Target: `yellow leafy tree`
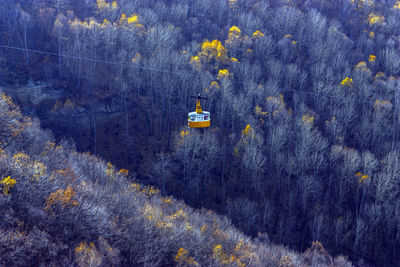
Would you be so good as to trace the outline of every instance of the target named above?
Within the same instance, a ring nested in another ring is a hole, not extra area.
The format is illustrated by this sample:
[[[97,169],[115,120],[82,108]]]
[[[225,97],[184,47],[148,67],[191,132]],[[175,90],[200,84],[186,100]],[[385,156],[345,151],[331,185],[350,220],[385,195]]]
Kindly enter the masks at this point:
[[[4,196],[5,195],[9,195],[9,190],[16,184],[16,180],[11,178],[10,176],[6,176],[8,177],[4,177],[0,182],[1,187],[2,186]]]
[[[148,186],[150,187],[144,187],[142,191],[142,193],[143,193],[148,197],[152,196],[153,195],[157,194],[161,191],[153,186]]]
[[[130,30],[134,29],[140,31],[138,32],[143,32],[145,29],[143,25],[140,21],[141,20],[139,14],[135,13],[131,14],[129,17],[125,14],[123,13],[120,18],[119,21],[119,25],[121,26],[125,26],[126,29],[130,29]]]
[[[186,220],[187,218],[187,214],[182,208],[180,209],[173,214],[168,216],[167,217],[167,218],[172,220],[181,219]]]
[[[236,26],[233,26],[229,29],[228,38],[229,39],[225,40],[225,44],[228,48],[232,49],[237,46],[240,45],[243,39],[243,37],[240,28]]]
[[[374,39],[375,35],[375,34],[372,30],[369,34],[369,38],[372,39]]]
[[[371,70],[367,67],[367,63],[364,61],[359,62],[356,66],[355,64],[354,68],[357,70],[362,71],[369,71]]]
[[[201,62],[206,62],[208,63],[213,61],[214,59],[218,64],[222,64],[225,63],[229,61],[229,58],[227,54],[227,50],[222,44],[220,41],[216,39],[212,41],[206,40],[202,43],[201,47],[201,51],[197,55]]]
[[[161,211],[157,208],[149,204],[145,204],[142,210],[143,214],[143,217],[149,220],[150,221],[159,221],[159,220],[162,216]]]
[[[366,174],[360,173],[362,172],[357,172],[355,175],[358,179],[359,184],[361,184],[365,182],[369,179],[369,176]]]
[[[97,8],[100,10],[108,9],[115,10],[118,8],[118,3],[116,1],[112,1],[112,3],[109,3],[105,0],[97,0],[96,5],[97,3]]]
[[[97,0],[97,6],[99,9],[103,9],[111,7],[110,6],[110,4],[105,0]]]
[[[184,248],[180,248],[177,252],[177,253],[174,260],[178,265],[182,265],[187,266],[187,265],[192,266],[200,266],[197,261],[195,261],[193,257],[189,256],[189,252],[185,249]]]
[[[242,134],[243,136],[247,136],[251,134],[253,132],[253,128],[249,125],[251,124],[247,124],[245,128],[245,129],[242,130]]]
[[[220,87],[217,81],[212,81],[210,85],[210,89],[213,89],[218,90]]]
[[[235,250],[231,255],[229,255],[223,250],[223,246],[221,244],[217,244],[219,245],[214,246],[213,251],[213,258],[217,260],[220,264],[226,265],[230,265],[234,264],[237,266],[245,266],[245,264],[241,262]]]
[[[137,14],[132,14],[131,16],[127,18],[127,23],[130,24],[134,24],[139,23],[139,18]]]
[[[114,166],[109,162],[108,161],[106,168],[106,170],[105,171],[107,176],[112,180],[114,180],[116,175],[116,172]]]
[[[241,36],[241,32],[240,28],[236,26],[232,26],[229,31],[228,36],[229,39],[234,38],[240,38]]]
[[[169,197],[163,197],[161,198],[163,203],[166,204],[173,204],[173,200]]]
[[[91,19],[88,21],[82,21],[77,18],[75,18],[75,19],[71,21],[70,19],[69,24],[71,28],[72,29],[97,29],[101,30],[105,28],[107,24],[108,20],[104,20],[103,23],[98,23],[95,19]]]
[[[303,114],[302,119],[303,124],[308,125],[313,125],[314,120],[314,116],[311,115],[307,113],[305,114]]]
[[[190,62],[192,65],[193,66],[197,69],[199,69],[201,66],[201,61],[199,57],[200,56],[195,55],[197,56],[192,56]]]
[[[58,189],[57,191],[50,194],[46,201],[46,207],[43,209],[47,210],[51,209],[51,207],[57,203],[63,204],[62,205],[63,209],[64,208],[69,205],[75,206],[79,203],[75,200],[73,198],[76,193],[70,185],[68,185],[67,189],[63,190],[64,189]]]
[[[343,79],[340,84],[341,86],[345,86],[352,87],[353,82],[352,78],[347,77]]]
[[[153,186],[141,186],[140,184],[136,183],[131,183],[128,188],[128,191],[131,192],[140,193],[146,195],[147,198],[159,193],[161,191]]]
[[[130,192],[134,192],[137,193],[141,191],[141,185],[137,183],[131,183],[128,188],[129,193]]]
[[[385,19],[384,16],[374,13],[370,13],[368,17],[368,21],[370,25],[371,26],[375,24],[381,25],[382,24],[383,24]]]
[[[257,39],[264,36],[264,34],[258,30],[256,31],[252,34],[252,37],[253,39]]]
[[[262,117],[266,116],[268,113],[269,112],[264,112],[262,109],[262,107],[258,106],[255,107],[255,112],[257,116]]]
[[[378,72],[374,77],[374,79],[375,81],[380,80],[384,80],[385,76],[386,75],[382,72]]]
[[[129,170],[125,169],[120,169],[118,173],[121,175],[127,176],[129,174]]]
[[[117,9],[118,7],[118,3],[115,1],[113,1],[111,5],[112,10],[113,9]]]
[[[219,70],[217,79],[218,78],[219,80],[224,79],[228,79],[230,77],[230,73],[229,70],[225,69],[220,69],[222,70]]]
[[[20,152],[13,154],[13,162],[15,167],[20,170],[24,170],[29,164],[30,162],[30,158],[27,154]]]
[[[46,172],[47,166],[42,163],[38,161],[35,161],[32,165],[33,174],[36,180],[38,181],[40,178],[40,177],[44,176],[45,172]]]
[[[368,61],[371,62],[375,62],[376,58],[376,56],[371,54],[370,56],[369,54],[369,57]]]
[[[102,259],[101,255],[97,250],[93,242],[90,242],[89,245],[85,242],[80,242],[80,243],[77,248],[76,246],[75,253],[75,260],[78,264],[80,266],[100,266],[102,263]]]

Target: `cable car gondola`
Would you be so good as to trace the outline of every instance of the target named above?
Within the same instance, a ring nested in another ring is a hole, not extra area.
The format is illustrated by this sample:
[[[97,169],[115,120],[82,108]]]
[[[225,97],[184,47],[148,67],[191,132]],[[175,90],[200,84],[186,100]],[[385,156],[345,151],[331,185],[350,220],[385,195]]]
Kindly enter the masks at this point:
[[[201,99],[206,99],[208,98],[201,97],[200,94],[197,96],[191,96],[192,98],[196,98],[196,110],[197,111],[188,113],[188,127],[193,128],[205,128],[210,127],[210,112],[202,110],[200,102]]]

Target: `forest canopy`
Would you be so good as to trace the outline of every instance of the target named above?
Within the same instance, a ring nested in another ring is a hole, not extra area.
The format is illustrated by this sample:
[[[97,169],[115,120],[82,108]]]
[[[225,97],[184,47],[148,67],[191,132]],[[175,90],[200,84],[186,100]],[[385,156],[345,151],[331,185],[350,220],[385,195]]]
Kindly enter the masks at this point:
[[[249,236],[267,233],[271,241],[302,252],[319,240],[331,255],[347,254],[354,262],[366,262],[380,266],[394,266],[400,259],[400,160],[399,141],[400,9],[400,1],[356,0],[251,0],[89,1],[27,1],[5,0],[0,3],[0,84],[5,92],[14,98],[24,114],[39,118],[42,126],[52,131],[57,140],[73,139],[79,152],[88,151],[113,163],[108,167],[99,159],[88,158],[112,174],[124,176],[112,168],[130,169],[126,181],[160,191],[158,199],[172,195],[194,208],[207,208],[229,218],[235,226]],[[55,204],[60,210],[80,208],[74,187],[46,185],[40,205],[48,207],[40,213],[49,213]],[[196,104],[190,96],[200,94],[208,98],[203,108],[211,113],[211,128],[202,132],[187,128],[187,113],[194,110]],[[15,150],[10,155],[26,167],[18,175],[42,176],[50,171],[49,166],[28,153]],[[8,199],[19,183],[15,176],[4,171],[0,183],[3,199]],[[180,253],[175,257],[187,259],[192,265],[199,260],[188,248],[173,247]],[[82,238],[78,251],[100,250],[93,238]],[[82,167],[82,177],[74,178],[84,182],[96,170]],[[222,244],[214,250],[215,255],[230,255]],[[12,131],[23,131],[33,121]],[[73,152],[71,157],[87,157]],[[36,146],[35,155],[43,152]]]

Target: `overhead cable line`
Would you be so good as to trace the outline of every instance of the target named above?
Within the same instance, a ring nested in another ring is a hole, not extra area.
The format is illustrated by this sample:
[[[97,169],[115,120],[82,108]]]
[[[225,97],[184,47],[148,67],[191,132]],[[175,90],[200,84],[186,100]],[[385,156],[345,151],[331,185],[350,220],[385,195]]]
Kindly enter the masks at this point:
[[[58,56],[75,59],[87,61],[97,62],[111,65],[124,66],[137,69],[141,69],[150,71],[154,71],[164,73],[177,74],[181,74],[181,72],[177,72],[148,67],[144,67],[136,66],[130,64],[108,61],[97,59],[86,58],[64,54],[57,53],[31,49],[27,49],[19,47],[0,45],[0,48],[10,49],[22,51],[42,54],[54,56]],[[282,91],[298,93],[302,93],[310,95],[320,96],[324,96],[330,98],[339,99],[345,101],[352,101],[356,102],[373,104],[375,101],[366,100],[353,98],[349,98],[320,93],[313,92],[300,90],[288,89],[284,89],[280,88],[279,90]],[[240,81],[231,80],[232,84],[233,83],[245,85],[252,85],[251,83]],[[197,76],[199,75],[189,73],[189,75]]]
[[[158,68],[143,67],[135,66],[130,64],[108,61],[97,59],[86,58],[77,56],[70,55],[44,51],[39,50],[27,49],[18,47],[10,46],[0,45],[1,48],[18,50],[20,51],[36,53],[54,56],[60,56],[62,57],[76,59],[85,61],[89,61],[107,64],[112,65],[125,66],[133,68],[147,70],[160,72],[165,73],[178,73],[166,70],[156,69]]]

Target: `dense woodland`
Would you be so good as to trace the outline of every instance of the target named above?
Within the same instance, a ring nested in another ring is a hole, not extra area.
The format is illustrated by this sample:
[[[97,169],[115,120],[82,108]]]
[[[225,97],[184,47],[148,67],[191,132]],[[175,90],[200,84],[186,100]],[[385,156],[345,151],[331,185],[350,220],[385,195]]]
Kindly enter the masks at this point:
[[[234,225],[250,236],[268,236],[271,241],[302,252],[318,239],[332,255],[343,254],[355,262],[362,261],[381,266],[395,266],[400,260],[400,153],[399,148],[400,2],[364,0],[193,0],[141,0],[93,1],[41,0],[29,1],[5,0],[0,2],[0,86],[19,103],[24,114],[39,117],[42,126],[51,129],[58,140],[72,138],[79,151],[87,151],[106,159],[119,168],[129,169],[130,179],[158,188],[163,196],[172,195],[194,208],[206,208],[228,217]],[[66,157],[75,160],[81,170],[65,176],[77,186],[89,179],[105,184],[93,164],[103,164],[92,157],[74,153]],[[187,113],[194,110],[195,102],[189,97],[199,93],[208,98],[203,104],[203,109],[210,111],[212,128],[202,131],[187,128]],[[34,185],[43,207],[50,192],[61,192],[57,184],[67,182],[59,181]],[[86,247],[99,233],[92,234],[89,222],[69,231],[78,231]],[[127,263],[132,259],[132,247],[122,249]],[[124,205],[124,196],[114,193],[118,205]],[[35,146],[33,155],[44,153],[43,146]],[[46,224],[39,215],[29,223]],[[1,168],[1,177],[13,176]],[[3,195],[1,205],[11,205]],[[70,220],[81,220],[77,211]],[[95,225],[106,223],[97,217]],[[113,202],[110,194],[103,201]],[[152,248],[168,246],[162,242]],[[32,149],[22,143],[21,149]],[[107,244],[112,242],[101,234]]]
[[[0,266],[205,266],[289,266],[308,265],[331,266],[352,266],[344,256],[332,258],[320,242],[314,242],[304,253],[300,254],[269,242],[267,234],[252,240],[234,227],[228,218],[220,216],[209,210],[196,210],[171,197],[163,197],[158,189],[151,186],[144,186],[136,182],[126,169],[117,170],[111,163],[107,163],[88,153],[77,153],[73,145],[66,141],[56,143],[50,131],[45,131],[40,128],[39,121],[23,116],[11,99],[0,91],[0,174],[2,178],[0,182]]]

